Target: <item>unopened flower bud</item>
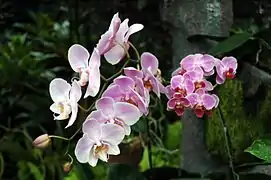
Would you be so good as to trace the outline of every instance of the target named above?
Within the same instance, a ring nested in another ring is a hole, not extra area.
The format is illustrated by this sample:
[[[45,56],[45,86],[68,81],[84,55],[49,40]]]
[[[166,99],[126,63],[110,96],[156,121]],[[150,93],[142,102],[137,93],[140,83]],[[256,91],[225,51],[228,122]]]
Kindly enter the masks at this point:
[[[33,142],[33,146],[34,146],[41,149],[47,148],[51,143],[51,139],[48,134],[44,134],[36,138]]]
[[[63,166],[63,171],[67,173],[71,171],[72,167],[72,163],[70,162],[66,162]]]

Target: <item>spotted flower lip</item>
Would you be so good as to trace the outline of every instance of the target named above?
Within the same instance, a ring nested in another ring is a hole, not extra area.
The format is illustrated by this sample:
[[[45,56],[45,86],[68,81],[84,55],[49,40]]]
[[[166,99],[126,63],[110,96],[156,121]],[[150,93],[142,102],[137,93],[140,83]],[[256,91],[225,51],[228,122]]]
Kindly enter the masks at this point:
[[[130,126],[135,124],[139,119],[140,117],[140,113],[139,109],[135,106],[129,103],[125,102],[115,102],[113,98],[109,97],[103,97],[97,101],[96,104],[96,108],[97,110],[92,112],[86,119],[95,119],[99,122],[104,123],[111,123],[119,125],[124,128],[125,134],[126,135],[130,135],[131,131],[131,130]]]
[[[109,28],[108,31],[103,34],[100,39],[97,45],[97,49],[99,50],[101,56],[103,54],[108,63],[114,65],[120,62],[120,61],[125,55],[126,54],[125,49],[127,50],[129,49],[129,45],[128,40],[131,35],[143,29],[145,27],[141,24],[134,24],[130,26],[128,25],[129,19],[126,18],[122,23],[119,17],[117,12],[113,17]]]
[[[54,78],[50,83],[49,88],[49,92],[51,97],[54,102],[50,107],[50,110],[56,114],[60,114],[54,117],[55,120],[61,120],[68,119],[70,114],[71,112],[71,116],[67,125],[66,128],[72,125],[75,121],[77,116],[78,108],[78,102],[80,99],[82,95],[81,88],[77,81],[73,81],[72,86],[69,84],[64,80],[60,78]]]
[[[98,159],[99,159],[106,162],[108,161],[108,155],[116,155],[120,154],[120,150],[118,146],[120,144],[124,137],[124,129],[119,126],[115,124],[102,124],[97,121],[98,120],[92,119],[88,119],[90,120],[85,121],[83,125],[83,133],[84,133],[82,138],[80,138],[75,148],[75,155],[79,162],[82,163],[89,163],[92,167],[96,166]]]
[[[199,89],[194,93],[189,94],[187,97],[186,97],[194,108],[195,113],[199,118],[203,117],[203,116],[206,111],[210,111],[217,107],[219,103],[219,98],[214,94],[210,94],[206,93],[204,89]]]
[[[185,108],[189,108],[191,105],[188,99],[184,97],[179,97],[181,98],[172,98],[168,101],[167,106],[168,109],[170,110],[174,110],[178,116],[182,116],[184,112]]]
[[[68,53],[68,59],[71,66],[74,71],[79,73],[80,75],[79,83],[81,86],[85,86],[88,82],[88,84],[84,98],[91,96],[93,97],[96,96],[100,88],[100,56],[98,50],[94,48],[92,53],[90,57],[90,55],[86,48],[85,49],[82,45],[76,44],[74,44],[69,48]]]

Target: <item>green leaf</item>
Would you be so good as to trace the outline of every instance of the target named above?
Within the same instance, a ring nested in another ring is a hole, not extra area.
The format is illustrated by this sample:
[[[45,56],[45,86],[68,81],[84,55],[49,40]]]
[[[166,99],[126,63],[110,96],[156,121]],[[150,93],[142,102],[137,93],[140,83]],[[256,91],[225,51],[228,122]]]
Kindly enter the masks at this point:
[[[145,118],[141,118],[137,123],[132,126],[131,127],[133,131],[138,132],[142,132],[140,133],[146,132],[147,128],[147,124],[146,123],[147,119]]]
[[[245,152],[248,152],[256,157],[266,161],[271,161],[271,137],[266,137],[264,138],[255,140],[252,145],[245,150]]]
[[[177,121],[177,122],[168,125],[167,135],[165,143],[166,147],[171,150],[178,149],[180,144],[181,134],[182,126],[181,121]]]
[[[233,35],[225,40],[221,42],[210,50],[209,53],[213,55],[216,55],[229,52],[239,47],[252,38],[253,34],[246,32],[242,32],[244,33],[240,33]]]
[[[146,180],[146,178],[135,168],[131,166],[123,164],[112,164],[109,170],[108,176],[108,180]]]
[[[27,162],[28,168],[29,166],[30,171],[34,177],[35,179],[36,180],[43,180],[44,179],[42,174],[38,167],[32,163],[31,162]]]

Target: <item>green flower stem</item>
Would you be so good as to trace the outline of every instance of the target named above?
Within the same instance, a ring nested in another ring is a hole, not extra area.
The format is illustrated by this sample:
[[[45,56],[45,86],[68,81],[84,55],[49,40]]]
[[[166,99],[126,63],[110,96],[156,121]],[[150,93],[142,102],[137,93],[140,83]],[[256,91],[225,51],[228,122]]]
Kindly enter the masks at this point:
[[[86,109],[82,106],[79,104],[78,105],[78,106],[82,111],[87,112],[88,112],[88,109]]]
[[[130,42],[128,42],[129,44],[135,52],[138,60],[139,62],[141,58],[140,59],[140,55],[138,51],[134,45]]]
[[[53,135],[49,135],[50,138],[55,138],[67,141],[71,141],[69,140],[71,139],[67,138],[60,136]]]
[[[149,119],[146,120],[147,135],[147,142],[148,156],[149,168],[151,171],[152,167],[152,152],[151,147],[150,134]]]
[[[229,135],[225,121],[222,111],[219,105],[218,107],[219,113],[220,119],[219,117],[222,126],[223,128],[223,132],[225,140],[226,149],[228,154],[229,161],[229,165],[232,172],[233,178],[235,180],[240,179],[237,177],[239,177],[237,173],[235,172],[234,168],[233,161],[231,153],[231,143]]]

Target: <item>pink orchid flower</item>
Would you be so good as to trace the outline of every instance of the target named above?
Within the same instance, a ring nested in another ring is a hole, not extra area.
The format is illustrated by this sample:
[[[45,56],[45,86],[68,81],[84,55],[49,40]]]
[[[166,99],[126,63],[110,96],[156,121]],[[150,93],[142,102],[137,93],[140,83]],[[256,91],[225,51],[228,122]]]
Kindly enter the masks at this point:
[[[60,78],[56,78],[51,81],[49,87],[49,92],[51,97],[54,102],[50,107],[50,110],[56,114],[60,114],[54,117],[55,120],[64,120],[69,118],[69,114],[71,113],[71,116],[69,120],[68,125],[64,128],[70,127],[75,121],[77,116],[78,110],[78,104],[77,104],[80,99],[82,95],[81,88],[77,81],[73,81],[72,86],[69,84],[64,80]]]
[[[101,37],[97,45],[97,49],[99,50],[100,54],[100,55],[104,55],[105,58],[110,64],[114,65],[118,63],[125,55],[129,48],[129,45],[128,40],[131,35],[143,29],[144,26],[141,24],[134,24],[129,27],[128,25],[129,19],[125,19],[124,21],[120,23],[120,20],[117,12],[113,17],[108,31],[104,34]]]
[[[181,66],[184,70],[189,71],[187,70],[192,70],[197,67],[201,67],[203,69],[204,73],[205,76],[209,76],[214,74],[215,58],[212,56],[207,54],[201,55],[203,54],[195,54],[193,55],[189,55],[182,59],[180,63]]]
[[[226,79],[233,79],[235,76],[237,68],[237,60],[233,57],[224,57],[220,62],[218,61],[216,66],[217,74],[216,80],[217,84],[222,84],[224,83]]]
[[[194,83],[189,79],[185,79],[184,76],[180,75],[176,75],[171,78],[170,88],[172,89],[173,93],[173,97],[177,98],[181,98],[185,97],[189,94],[193,93],[195,89]]]
[[[117,12],[113,17],[110,24],[109,28],[101,37],[97,45],[97,49],[98,49],[100,54],[102,55],[106,53],[113,47],[115,38],[116,38],[116,35],[120,27],[121,21]]]
[[[92,167],[96,166],[98,159],[107,162],[109,158],[109,155],[116,155],[120,154],[120,150],[118,146],[121,142],[123,139],[125,135],[124,134],[123,128],[115,124],[101,124],[97,121],[95,119],[91,119],[86,121],[85,121],[83,125],[83,133],[84,133],[82,138],[80,138],[75,148],[75,155],[79,162],[82,163],[89,163]]]
[[[195,87],[195,89],[198,89],[202,88],[206,90],[207,91],[212,91],[214,88],[212,84],[204,78],[204,73],[202,69],[198,67],[197,67],[192,70],[187,71],[184,75],[183,74],[184,78],[189,79],[194,83]]]
[[[160,92],[165,92],[165,88],[157,78],[156,76],[158,73],[158,65],[159,63],[157,58],[152,54],[148,52],[144,52],[141,56],[141,65],[142,69],[140,70],[138,70],[134,68],[125,68],[124,71],[125,75],[130,77],[134,79],[136,77],[137,77],[143,80],[144,87],[150,91],[153,91],[159,98],[160,96]]]
[[[96,102],[96,111],[92,111],[91,114],[85,119],[95,119],[99,122],[104,123],[109,123],[116,124],[124,128],[125,135],[130,135],[131,131],[131,130],[130,126],[134,125],[139,119],[140,117],[140,113],[139,109],[135,106],[129,103],[125,102],[116,102],[110,97],[103,97],[97,101]]]
[[[69,48],[68,53],[68,59],[72,69],[80,74],[79,84],[84,87],[88,81],[88,85],[84,97],[85,98],[89,96],[95,97],[99,91],[100,87],[100,69],[99,71],[100,65],[100,56],[98,51],[95,47],[92,54],[90,58],[90,56],[89,52],[82,46],[78,44],[74,44]]]
[[[176,98],[174,97],[170,99],[167,103],[167,109],[170,110],[174,110],[178,116],[182,116],[184,112],[185,109],[190,107],[191,105],[188,99],[184,97],[180,97]]]
[[[134,80],[135,84],[135,90],[143,99],[147,105],[149,104],[150,100],[149,90],[144,86],[143,78],[144,76],[142,71],[137,69],[133,67],[127,67],[125,68],[124,69],[124,74],[128,77],[132,78]]]
[[[129,77],[125,76],[119,76],[114,80],[113,84],[111,84],[103,94],[102,97],[112,97],[115,101],[119,102],[127,102],[134,105],[139,108],[140,112],[146,114],[144,115],[148,114],[148,112],[147,105],[143,99],[135,90],[135,83],[133,79]]]
[[[218,106],[219,102],[219,98],[214,94],[211,95],[206,93],[204,89],[199,89],[194,93],[189,94],[186,98],[190,101],[190,102],[193,107],[195,113],[197,117],[202,118],[204,114],[210,115],[211,111]]]

